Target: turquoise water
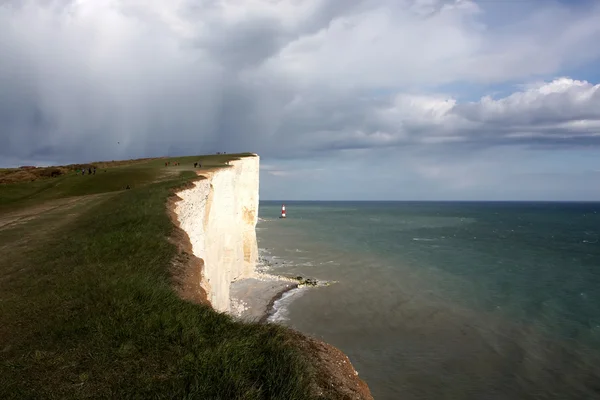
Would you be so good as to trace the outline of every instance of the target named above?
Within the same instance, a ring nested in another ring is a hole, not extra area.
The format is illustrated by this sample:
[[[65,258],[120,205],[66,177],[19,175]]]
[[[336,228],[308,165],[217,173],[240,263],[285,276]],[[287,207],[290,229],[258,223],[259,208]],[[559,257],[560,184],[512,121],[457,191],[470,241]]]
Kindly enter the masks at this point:
[[[258,235],[262,254],[273,263],[272,272],[292,276],[298,275],[336,282],[329,286],[302,289],[287,295],[278,303],[272,319],[330,342],[344,351],[378,399],[600,399],[600,203],[440,203],[392,202],[287,202],[287,220],[278,219],[281,203],[261,202]]]

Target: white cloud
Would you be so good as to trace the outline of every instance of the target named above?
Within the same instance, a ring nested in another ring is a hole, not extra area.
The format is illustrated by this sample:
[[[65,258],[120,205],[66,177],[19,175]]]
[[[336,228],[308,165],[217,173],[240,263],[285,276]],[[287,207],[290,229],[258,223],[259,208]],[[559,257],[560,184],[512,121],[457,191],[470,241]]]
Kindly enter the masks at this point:
[[[287,77],[298,80],[299,86],[320,84],[348,87],[378,87],[404,85],[434,81],[447,82],[456,77],[457,62],[475,53],[482,42],[478,26],[472,21],[478,8],[472,3],[463,3],[470,6],[440,6],[440,1],[435,1],[436,12],[425,16],[415,14],[412,2],[381,1],[371,2],[372,7],[361,13],[338,17],[315,33],[298,37],[288,43],[277,56],[268,61],[266,68],[269,73],[280,73]]]
[[[500,123],[506,126],[525,125],[532,129],[540,129],[548,130],[553,128],[564,130],[573,128],[575,134],[581,133],[588,128],[594,129],[600,119],[600,85],[594,85],[588,82],[566,78],[559,78],[549,83],[532,85],[524,91],[516,92],[504,98],[496,99],[486,96],[477,102],[458,105],[454,108],[453,113],[469,120],[482,123]]]
[[[332,94],[317,101],[303,101],[296,98],[286,108],[283,119],[293,122],[289,132],[291,140],[279,145],[292,153],[295,147],[302,147],[305,139],[315,149],[369,148],[426,144],[433,145],[466,143],[486,147],[502,144],[520,144],[550,143],[558,145],[560,141],[569,146],[596,140],[597,145],[600,134],[600,85],[566,78],[560,78],[543,84],[537,83],[503,98],[496,99],[486,96],[475,102],[461,103],[451,97],[436,95],[399,94],[388,99],[363,103],[360,99],[344,100],[344,93]]]
[[[573,11],[560,3],[549,2],[534,13],[520,16],[491,31],[481,20],[482,15],[489,18],[476,2],[468,1],[447,2],[439,1],[404,2],[380,0],[370,2],[371,7],[360,13],[338,17],[313,34],[300,36],[289,42],[280,53],[267,62],[268,73],[279,73],[296,80],[300,87],[318,84],[351,87],[412,87],[416,85],[449,83],[458,80],[476,82],[501,82],[508,79],[521,79],[532,75],[553,73],[561,67],[574,65],[600,57],[600,49],[595,45],[600,37],[600,8],[596,7],[590,12]]]

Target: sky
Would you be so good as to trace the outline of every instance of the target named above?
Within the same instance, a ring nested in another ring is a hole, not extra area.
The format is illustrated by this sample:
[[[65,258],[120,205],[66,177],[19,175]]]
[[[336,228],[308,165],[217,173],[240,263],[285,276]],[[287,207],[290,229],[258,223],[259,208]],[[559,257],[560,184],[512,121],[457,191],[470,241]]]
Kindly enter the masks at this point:
[[[261,157],[261,199],[294,200],[600,200],[600,1],[573,0],[5,0],[0,3],[0,167],[61,164],[90,161],[229,152],[257,152]]]

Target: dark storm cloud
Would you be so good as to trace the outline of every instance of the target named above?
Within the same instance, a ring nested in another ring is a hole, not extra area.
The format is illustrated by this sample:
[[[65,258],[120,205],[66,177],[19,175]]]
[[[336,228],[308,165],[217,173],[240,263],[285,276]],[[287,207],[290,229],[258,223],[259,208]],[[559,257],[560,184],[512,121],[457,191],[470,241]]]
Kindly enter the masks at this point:
[[[0,5],[0,163],[37,160],[44,162],[64,162],[220,151],[255,151],[266,157],[299,158],[347,149],[473,145],[485,147],[499,143],[544,142],[562,146],[561,135],[597,145],[598,91],[592,92],[593,84],[562,81],[563,90],[547,88],[533,94],[495,100],[485,99],[472,104],[456,104],[451,95],[419,95],[418,85],[450,82],[474,75],[479,82],[493,69],[489,79],[501,81],[504,69],[508,77],[532,75],[537,67],[527,65],[530,47],[496,45],[475,23],[480,10],[473,2],[364,0],[249,1],[149,1],[82,2],[65,1],[16,1]],[[583,18],[567,20],[580,26],[578,41],[600,37],[594,27],[599,15],[595,9]],[[558,61],[571,39],[547,47],[545,56]],[[570,29],[551,13],[548,21],[536,25]],[[394,87],[383,96],[377,91]],[[435,12],[426,11],[431,3]]]

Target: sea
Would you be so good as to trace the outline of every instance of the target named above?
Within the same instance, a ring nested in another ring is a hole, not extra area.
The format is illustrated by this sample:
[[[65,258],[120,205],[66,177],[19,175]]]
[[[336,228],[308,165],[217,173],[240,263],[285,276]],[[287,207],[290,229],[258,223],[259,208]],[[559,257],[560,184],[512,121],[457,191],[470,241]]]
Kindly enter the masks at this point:
[[[600,203],[464,202],[286,202],[287,219],[279,219],[281,202],[261,201],[257,229],[262,265],[272,273],[293,277],[313,278],[326,285],[300,288],[289,292],[276,302],[270,321],[283,324],[333,344],[349,356],[360,377],[367,382],[375,399],[407,400],[412,399],[600,399]]]

